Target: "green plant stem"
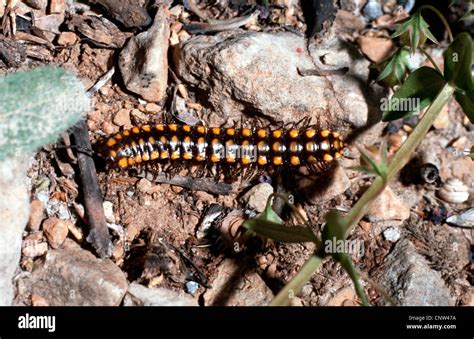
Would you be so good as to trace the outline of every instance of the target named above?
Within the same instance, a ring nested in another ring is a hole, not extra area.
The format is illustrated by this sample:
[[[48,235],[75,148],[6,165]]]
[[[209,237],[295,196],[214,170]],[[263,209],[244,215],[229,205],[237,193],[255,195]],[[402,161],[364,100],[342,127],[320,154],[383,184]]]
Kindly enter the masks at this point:
[[[372,184],[364,193],[344,219],[346,223],[346,237],[352,229],[362,218],[367,212],[370,206],[370,203],[374,201],[377,196],[382,192],[385,187],[386,183],[390,181],[406,164],[417,147],[421,142],[428,131],[444,106],[448,101],[455,91],[454,87],[447,83],[443,87],[418,124],[391,160],[388,167],[386,181],[381,176],[377,177]]]
[[[424,9],[428,9],[434,12],[441,20],[447,31],[450,42],[451,43],[454,39],[449,25],[442,13],[436,8],[434,6],[428,5],[423,5],[417,10],[421,12]]]
[[[440,74],[443,74],[440,69],[436,62],[434,60],[429,53],[427,53],[425,49],[421,47],[418,47],[422,52],[428,59],[435,68]]]
[[[310,258],[306,261],[296,276],[287,283],[283,289],[279,291],[277,295],[270,304],[270,306],[289,306],[292,296],[297,296],[300,292],[302,288],[311,277],[322,262],[324,254],[318,252],[313,254],[312,254]]]
[[[385,179],[379,176],[374,181],[371,186],[367,189],[348,214],[344,218],[346,230],[346,238],[354,226],[359,222],[366,213],[370,205],[383,190],[388,182],[405,166],[418,145],[419,145],[444,106],[456,90],[448,82],[441,90],[411,134],[392,159],[387,170],[387,176]],[[291,295],[295,296],[300,293],[302,287],[311,277],[322,262],[324,256],[323,249],[321,248],[316,252],[307,260],[298,273],[277,295],[271,303],[272,306],[284,306],[289,305]],[[353,279],[359,296],[365,295],[361,290],[361,286],[357,285],[357,281]],[[348,271],[349,274],[354,273],[355,269]],[[365,305],[369,300],[362,300]],[[353,277],[357,280],[357,275]]]
[[[361,301],[364,306],[370,306],[370,303],[368,297],[360,283],[358,274],[348,254],[345,254],[340,257],[339,261],[342,266],[349,275],[353,281],[356,292]]]

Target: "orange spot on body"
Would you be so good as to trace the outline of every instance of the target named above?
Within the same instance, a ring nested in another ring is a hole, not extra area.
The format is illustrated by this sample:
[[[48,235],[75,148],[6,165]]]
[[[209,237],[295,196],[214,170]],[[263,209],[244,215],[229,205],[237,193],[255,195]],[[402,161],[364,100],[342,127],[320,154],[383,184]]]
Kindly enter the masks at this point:
[[[306,137],[311,139],[312,138],[316,135],[316,130],[312,129],[309,129],[305,131],[305,133]]]
[[[257,132],[257,136],[260,138],[265,138],[267,134],[266,130],[262,129],[259,129]]]
[[[211,157],[211,162],[216,163],[220,161],[220,156],[216,154],[212,154]]]
[[[169,152],[166,150],[165,150],[161,152],[160,157],[161,159],[165,159],[169,158]]]
[[[252,133],[250,129],[246,128],[243,128],[241,131],[242,136],[246,137],[250,137]]]
[[[116,140],[114,138],[110,138],[109,140],[108,138],[107,145],[109,147],[111,147],[116,144]]]
[[[299,134],[299,131],[296,129],[291,129],[288,133],[288,134],[290,137],[291,138],[296,139],[294,138],[298,138]]]
[[[124,168],[128,167],[128,163],[127,158],[122,158],[117,162],[119,163],[117,163],[119,167],[123,169]]]
[[[150,156],[150,159],[153,160],[158,159],[159,157],[159,155],[158,150],[157,152],[156,150],[152,152]]]
[[[258,165],[262,166],[267,164],[267,158],[268,157],[264,156],[259,155],[257,161]]]
[[[291,156],[290,161],[291,165],[296,166],[300,165],[300,160],[298,156]]]
[[[330,132],[329,130],[324,130],[320,132],[320,135],[325,138],[329,136]]]
[[[331,162],[333,159],[333,157],[329,154],[324,154],[323,159],[325,162]]]
[[[281,156],[274,156],[273,159],[273,164],[277,166],[283,165],[283,160]]]

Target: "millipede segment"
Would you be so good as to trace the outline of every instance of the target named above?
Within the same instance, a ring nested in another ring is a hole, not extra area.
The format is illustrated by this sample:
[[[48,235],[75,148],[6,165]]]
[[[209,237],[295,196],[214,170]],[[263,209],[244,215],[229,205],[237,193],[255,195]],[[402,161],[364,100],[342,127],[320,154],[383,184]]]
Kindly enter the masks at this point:
[[[294,167],[306,166],[313,172],[342,156],[347,145],[338,133],[327,130],[319,130],[313,127],[284,129],[270,129],[228,128],[181,125],[173,124],[158,124],[156,125],[145,125],[120,132],[109,138],[106,142],[108,160],[112,163],[115,168],[122,169],[136,166],[149,161],[168,162],[175,162],[213,166],[238,166],[242,167],[255,166],[260,168],[289,166]]]

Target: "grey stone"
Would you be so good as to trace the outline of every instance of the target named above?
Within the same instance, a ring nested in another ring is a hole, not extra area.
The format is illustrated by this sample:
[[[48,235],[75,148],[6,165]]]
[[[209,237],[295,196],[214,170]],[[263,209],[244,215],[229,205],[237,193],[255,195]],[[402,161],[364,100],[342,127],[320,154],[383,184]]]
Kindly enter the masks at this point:
[[[260,183],[251,188],[241,199],[242,202],[247,204],[247,207],[259,213],[263,212],[266,206],[269,197],[273,192],[273,188],[270,184],[266,183]]]
[[[384,264],[385,269],[380,278],[379,284],[397,301],[399,305],[408,306],[453,306],[454,302],[439,272],[432,270],[425,259],[421,255],[417,253],[414,245],[409,240],[405,239],[396,244],[392,251],[386,258]]]
[[[163,8],[160,8],[155,17],[153,25],[149,30],[131,38],[121,53],[119,59],[119,66],[125,85],[127,89],[139,95],[144,99],[148,101],[158,101],[162,99],[166,91],[168,75],[168,65],[167,56],[169,44],[169,37],[170,33],[168,20]]]
[[[13,290],[12,279],[18,267],[21,253],[22,239],[22,234],[28,221],[30,209],[29,194],[27,187],[26,168],[29,162],[22,157],[18,158],[10,158],[0,162],[0,306],[10,306],[13,299]]]
[[[386,187],[383,191],[372,204],[368,213],[367,218],[372,222],[392,221],[396,221],[400,224],[404,221],[410,217],[410,208],[392,191],[390,187]]]
[[[326,53],[322,55],[309,55],[304,37],[293,33],[286,32],[274,33],[252,32],[225,32],[210,36],[194,36],[175,50],[174,56],[177,72],[182,79],[208,93],[208,101],[217,113],[209,117],[213,124],[225,122],[230,119],[238,120],[243,112],[255,112],[275,121],[294,122],[308,116],[312,117],[313,121],[327,127],[361,127],[367,123],[369,110],[364,90],[368,72],[369,62],[358,56],[356,52],[342,43],[327,48],[318,45],[313,48]],[[350,66],[350,71],[345,75],[332,75],[322,76],[308,75],[302,76],[301,72],[315,70],[315,63],[319,68],[334,69]],[[325,60],[325,64],[314,61],[321,58]]]
[[[164,288],[148,288],[140,284],[132,283],[129,287],[127,295],[124,301],[124,306],[198,306],[198,302],[197,299],[182,292],[178,292]]]
[[[126,292],[128,285],[124,273],[109,259],[104,260],[98,259],[91,253],[80,248],[69,247],[65,249],[48,251],[44,265],[32,273],[28,283],[32,294],[36,294],[44,298],[49,306],[118,306]]]
[[[212,284],[212,288],[207,290],[203,295],[206,306],[261,306],[268,305],[273,298],[273,294],[259,275],[254,271],[247,272],[243,275],[244,266],[238,260],[226,259],[218,266],[216,277]]]

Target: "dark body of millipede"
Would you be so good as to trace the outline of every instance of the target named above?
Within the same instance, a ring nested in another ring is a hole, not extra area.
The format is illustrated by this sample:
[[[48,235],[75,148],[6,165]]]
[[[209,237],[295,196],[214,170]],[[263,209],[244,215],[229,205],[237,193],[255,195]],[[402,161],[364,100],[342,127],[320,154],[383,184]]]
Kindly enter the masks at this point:
[[[105,143],[107,151],[107,158],[116,169],[124,169],[152,161],[165,162],[175,162],[206,165],[251,167],[255,166],[260,168],[297,167],[305,166],[312,172],[317,171],[334,160],[343,156],[346,145],[339,133],[313,127],[297,128],[279,128],[275,129],[265,128],[229,128],[181,125],[173,124],[159,124],[155,125],[145,125],[120,132],[109,138]]]

